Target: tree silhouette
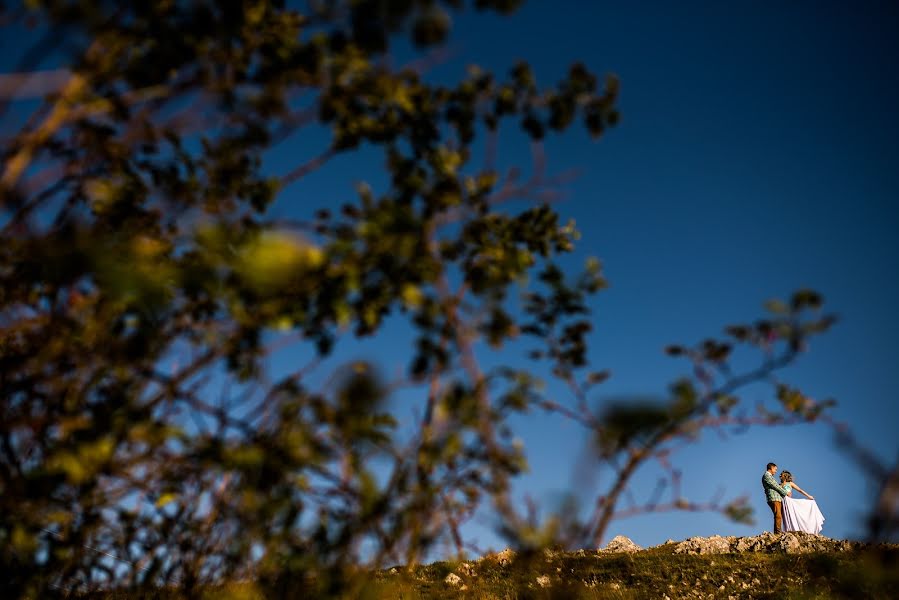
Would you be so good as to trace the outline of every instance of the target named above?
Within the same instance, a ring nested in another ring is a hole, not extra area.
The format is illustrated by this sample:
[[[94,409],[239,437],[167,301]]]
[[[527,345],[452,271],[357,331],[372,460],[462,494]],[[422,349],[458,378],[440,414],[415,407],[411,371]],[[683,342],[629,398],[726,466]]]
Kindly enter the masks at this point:
[[[48,0],[0,11],[7,33],[34,42],[22,51],[18,71],[0,77],[2,246],[0,250],[0,551],[4,598],[44,597],[60,590],[177,585],[189,596],[216,582],[246,578],[279,597],[337,594],[356,588],[361,564],[414,563],[443,539],[466,551],[460,528],[479,507],[491,506],[511,542],[519,546],[598,543],[612,519],[639,511],[708,509],[746,520],[750,514],[743,499],[698,503],[680,496],[670,454],[706,427],[816,420],[826,407],[779,383],[780,411],[741,413],[736,391],[787,364],[833,319],[818,312],[822,300],[814,292],[797,292],[789,305],[772,305],[771,318],[728,330],[730,342],[709,340],[696,347],[668,349],[692,361],[693,373],[659,401],[625,399],[598,407],[589,392],[608,375],[587,365],[590,296],[605,286],[598,260],[588,261],[583,273],[569,273],[559,264],[578,236],[550,203],[561,182],[544,175],[541,140],[578,124],[597,138],[617,122],[615,77],[600,80],[576,63],[555,87],[540,88],[528,64],[517,64],[505,78],[474,68],[453,87],[428,83],[421,74],[450,32],[450,12],[467,6],[507,13],[519,4],[514,0],[321,1],[297,11],[279,2],[96,2]],[[508,419],[533,410],[553,411],[592,431],[597,459],[615,475],[588,516],[537,521],[520,512],[509,485],[526,463]],[[354,200],[321,206],[308,221],[272,217],[272,202],[299,202],[303,178],[337,156],[364,147],[381,151],[390,184],[380,193],[361,185]],[[324,381],[310,377],[342,337],[375,335],[389,315],[401,315],[413,329],[404,381],[385,381],[369,363],[348,363]],[[533,177],[496,171],[490,149],[503,126],[521,129],[533,142]],[[651,460],[665,465],[670,477],[645,505],[622,502],[635,470]],[[415,432],[402,436],[386,400],[397,384],[422,391]],[[314,358],[286,373],[272,371],[267,358],[285,343],[309,350]],[[267,151],[285,143],[306,156],[291,169],[274,175],[265,160]],[[736,374],[728,362],[732,343],[760,349],[758,367]],[[389,44],[405,35],[422,51],[422,61],[394,67]],[[528,345],[528,354],[499,367],[482,356],[511,342]],[[569,386],[571,398],[550,398],[534,373],[543,368]],[[302,135],[310,125],[328,128],[330,141],[317,148]],[[484,165],[474,165],[475,150],[486,148]]]

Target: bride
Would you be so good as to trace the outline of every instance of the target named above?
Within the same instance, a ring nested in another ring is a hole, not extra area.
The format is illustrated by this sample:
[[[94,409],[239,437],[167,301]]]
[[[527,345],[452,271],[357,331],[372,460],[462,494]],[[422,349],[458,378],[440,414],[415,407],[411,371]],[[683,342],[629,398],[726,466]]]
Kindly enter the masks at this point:
[[[783,531],[799,531],[817,534],[822,530],[824,518],[815,501],[813,496],[806,492],[795,483],[789,471],[783,471],[780,478],[782,486],[789,492],[793,488],[809,499],[795,499],[789,496],[783,497]]]

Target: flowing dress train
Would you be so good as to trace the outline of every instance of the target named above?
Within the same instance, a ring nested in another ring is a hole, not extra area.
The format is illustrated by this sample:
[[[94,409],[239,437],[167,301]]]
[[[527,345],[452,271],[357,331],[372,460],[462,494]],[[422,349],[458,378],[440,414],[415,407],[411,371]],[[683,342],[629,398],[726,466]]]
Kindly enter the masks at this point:
[[[823,527],[824,518],[815,500],[807,499],[794,499],[790,497],[784,497],[782,505],[783,513],[783,531],[798,531],[810,533],[819,534]]]

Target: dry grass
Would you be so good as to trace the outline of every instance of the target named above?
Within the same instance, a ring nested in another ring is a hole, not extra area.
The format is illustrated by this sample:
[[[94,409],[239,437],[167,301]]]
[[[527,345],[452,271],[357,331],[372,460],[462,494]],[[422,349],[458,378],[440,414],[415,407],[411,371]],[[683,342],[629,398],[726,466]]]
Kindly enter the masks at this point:
[[[899,598],[899,552],[895,549],[867,549],[845,552],[786,555],[759,553],[700,555],[673,554],[671,547],[660,547],[633,554],[558,553],[539,552],[519,557],[511,564],[503,566],[490,559],[468,562],[469,568],[457,562],[438,562],[408,570],[402,567],[378,572],[362,580],[342,597],[369,600],[453,599],[470,598],[483,600],[592,599],[627,600],[649,598],[746,598],[783,600],[786,594],[791,598]],[[285,597],[283,593],[266,592],[250,582],[208,589],[201,595],[202,599],[255,600]],[[180,600],[186,597],[174,591],[159,591],[151,594],[137,595],[123,591],[92,596],[104,600]],[[453,586],[444,581],[450,572],[461,576],[461,585]],[[295,591],[297,598],[325,597],[320,593]],[[547,577],[550,585],[543,587],[538,584],[537,577]]]
[[[430,598],[534,599],[543,598],[599,599],[673,598],[783,598],[785,593],[794,598],[899,598],[899,551],[858,551],[845,553],[788,555],[755,553],[716,555],[678,555],[662,547],[633,554],[589,555],[563,554],[548,556],[541,553],[519,559],[505,568],[488,559],[473,564],[474,576],[465,575],[454,563],[440,563],[394,574],[380,573],[369,589],[368,598]],[[461,576],[466,589],[462,590],[443,582],[449,571]],[[542,588],[536,580],[541,576],[549,577],[550,586]]]

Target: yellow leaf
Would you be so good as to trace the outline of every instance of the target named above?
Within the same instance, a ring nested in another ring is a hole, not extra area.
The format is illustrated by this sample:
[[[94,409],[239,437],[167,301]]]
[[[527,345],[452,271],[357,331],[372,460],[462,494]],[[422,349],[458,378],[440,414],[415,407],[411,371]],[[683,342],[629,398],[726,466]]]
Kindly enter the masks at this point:
[[[461,153],[442,147],[437,149],[437,167],[446,175],[454,175],[463,162],[463,158]]]
[[[351,311],[350,307],[346,302],[339,301],[334,305],[335,317],[339,326],[344,327],[348,326],[351,320]]]
[[[177,499],[177,494],[169,492],[163,494],[159,497],[155,503],[156,508],[162,508],[169,504]]]
[[[264,454],[262,449],[257,446],[237,446],[232,448],[226,449],[225,454],[226,461],[231,463],[239,467],[249,468],[261,465],[264,459]]]
[[[370,367],[367,362],[361,361],[357,361],[352,364],[352,369],[355,373],[360,374],[364,374],[369,373]]]
[[[419,287],[408,283],[403,285],[401,292],[401,297],[404,304],[410,308],[418,308],[422,303],[423,295]]]
[[[395,80],[391,80],[386,83],[386,90],[385,95],[388,100],[404,111],[408,112],[412,112],[415,107],[409,92],[408,86]]]
[[[139,235],[133,239],[132,246],[134,253],[141,258],[154,258],[164,253],[167,249],[167,244],[160,240],[146,235]]]
[[[239,273],[251,284],[260,288],[270,288],[282,285],[297,274],[306,270],[315,269],[323,264],[325,256],[321,249],[292,234],[275,231],[268,231],[243,247],[237,267]]]
[[[31,535],[20,525],[16,525],[13,530],[11,540],[13,548],[22,555],[30,554],[34,552],[37,546],[37,541],[35,537]]]
[[[87,181],[84,185],[84,191],[88,198],[93,211],[100,214],[110,209],[119,200],[119,195],[117,187],[111,181],[100,179],[94,179]]]
[[[80,459],[70,452],[62,452],[53,456],[48,460],[47,464],[50,469],[65,474],[68,481],[76,485],[81,484],[89,478],[90,474]]]
[[[86,415],[77,415],[75,416],[63,417],[59,423],[60,433],[62,437],[66,437],[73,432],[89,428],[93,421]]]
[[[67,525],[71,523],[75,516],[70,512],[60,510],[56,510],[47,514],[46,519],[48,523],[63,525]]]
[[[265,596],[259,587],[254,582],[235,582],[226,584],[225,588],[216,588],[214,592],[210,592],[204,593],[203,600],[237,600],[264,600]]]
[[[246,15],[247,23],[252,26],[258,25],[262,22],[265,15],[266,4],[262,2],[258,2],[258,3],[251,5],[246,8]]]
[[[114,451],[114,440],[109,436],[104,436],[93,443],[80,445],[78,453],[81,460],[93,465],[99,466],[107,461],[111,458]]]
[[[277,330],[282,331],[289,331],[293,325],[293,321],[289,317],[283,316],[275,320],[274,326]]]

